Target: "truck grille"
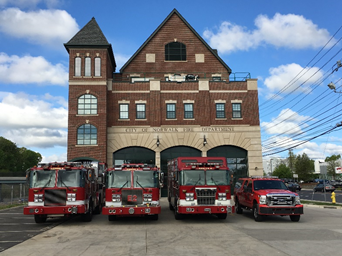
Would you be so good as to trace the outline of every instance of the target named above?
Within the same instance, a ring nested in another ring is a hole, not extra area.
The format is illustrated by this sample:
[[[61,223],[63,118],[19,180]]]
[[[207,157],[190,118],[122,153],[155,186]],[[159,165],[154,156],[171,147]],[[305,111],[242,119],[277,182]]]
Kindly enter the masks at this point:
[[[272,206],[294,206],[295,204],[295,195],[291,194],[268,194],[267,197],[267,205]]]
[[[122,190],[122,204],[125,205],[135,205],[142,204],[142,190]]]
[[[62,206],[66,205],[66,191],[64,188],[63,190],[59,189],[52,189],[50,190],[45,190],[44,197],[44,205],[47,206]]]
[[[213,189],[207,188],[196,188],[197,201],[198,205],[214,205],[215,203],[216,192],[216,188],[211,188]]]

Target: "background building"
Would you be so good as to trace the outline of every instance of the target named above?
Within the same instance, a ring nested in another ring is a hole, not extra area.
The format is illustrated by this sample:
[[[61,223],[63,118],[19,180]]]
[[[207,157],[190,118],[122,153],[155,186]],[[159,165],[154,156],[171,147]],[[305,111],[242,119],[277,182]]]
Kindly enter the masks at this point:
[[[112,47],[106,39],[94,18],[79,31],[65,46],[69,54],[69,112],[68,135],[68,161],[105,161],[110,166],[127,162],[138,162],[155,164],[165,171],[167,160],[180,156],[223,156],[227,158],[231,169],[239,176],[263,174],[259,118],[257,80],[250,78],[248,72],[245,77],[239,78],[218,55],[217,51],[211,48],[180,14],[175,8],[116,74],[116,65]]]

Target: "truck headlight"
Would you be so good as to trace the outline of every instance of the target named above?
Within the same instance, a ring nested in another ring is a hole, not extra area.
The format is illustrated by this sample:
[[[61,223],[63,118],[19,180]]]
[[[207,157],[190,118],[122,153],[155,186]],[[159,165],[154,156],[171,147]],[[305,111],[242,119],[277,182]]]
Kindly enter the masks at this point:
[[[68,193],[67,196],[67,201],[71,202],[75,202],[76,200],[76,194],[74,193]]]
[[[152,194],[145,194],[143,195],[144,199],[144,202],[152,202]]]
[[[34,202],[37,202],[35,203],[39,202],[43,202],[43,194],[34,194]]]
[[[186,193],[186,201],[194,201],[194,193]]]
[[[261,195],[260,197],[259,195],[259,204],[264,204],[262,205],[266,204],[266,196],[265,195]]]
[[[299,195],[298,197],[297,195],[295,198],[295,203],[296,205],[300,205],[301,204],[300,199]]]
[[[227,199],[226,200],[227,194],[225,193],[218,193],[218,200],[221,201],[226,201]]]
[[[119,194],[112,194],[112,202],[120,202],[121,200],[121,195]]]

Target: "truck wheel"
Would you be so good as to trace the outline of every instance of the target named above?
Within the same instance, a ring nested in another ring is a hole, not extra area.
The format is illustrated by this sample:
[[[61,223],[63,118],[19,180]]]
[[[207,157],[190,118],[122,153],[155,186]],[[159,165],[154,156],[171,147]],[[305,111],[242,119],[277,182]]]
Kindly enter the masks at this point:
[[[170,201],[169,204],[169,208],[172,212],[174,209],[174,208],[171,203]]]
[[[35,222],[38,223],[42,223],[46,222],[47,216],[48,215],[34,215]]]
[[[300,215],[290,215],[290,217],[291,221],[296,222],[298,222],[300,219]]]
[[[258,213],[258,208],[256,203],[253,207],[253,214],[254,220],[258,222],[262,221],[263,216]]]
[[[102,206],[101,199],[100,197],[99,203],[94,210],[94,214],[100,214],[102,210]]]
[[[220,213],[222,214],[217,214],[218,219],[226,219],[227,217],[227,213]]]
[[[238,201],[237,199],[235,202],[235,209],[237,214],[242,214],[243,212],[243,211],[239,202]]]
[[[92,219],[93,211],[93,207],[91,203],[88,211],[88,212],[82,216],[83,221],[86,222],[90,222]]]

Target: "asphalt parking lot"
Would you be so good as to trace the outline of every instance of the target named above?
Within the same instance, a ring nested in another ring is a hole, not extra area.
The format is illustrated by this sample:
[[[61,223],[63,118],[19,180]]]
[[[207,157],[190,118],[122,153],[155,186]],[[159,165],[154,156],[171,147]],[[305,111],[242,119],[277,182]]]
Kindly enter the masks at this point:
[[[35,235],[31,238],[1,252],[1,256],[12,255],[28,256],[37,255],[126,255],[242,255],[308,255],[312,256],[319,255],[339,255],[342,250],[342,209],[323,208],[312,206],[305,206],[304,214],[299,222],[291,222],[289,217],[270,216],[262,222],[255,222],[250,212],[245,212],[241,215],[236,214],[228,216],[226,220],[220,220],[213,216],[195,216],[178,221],[174,219],[173,213],[168,208],[167,198],[162,198],[162,212],[158,221],[149,220],[142,218],[125,218],[112,222],[108,221],[107,216],[95,215],[92,222],[84,223],[78,218],[74,218],[56,225],[51,225],[47,230]],[[47,226],[35,224],[41,230]],[[48,220],[48,224],[53,220]]]

